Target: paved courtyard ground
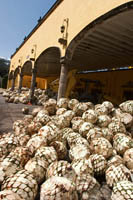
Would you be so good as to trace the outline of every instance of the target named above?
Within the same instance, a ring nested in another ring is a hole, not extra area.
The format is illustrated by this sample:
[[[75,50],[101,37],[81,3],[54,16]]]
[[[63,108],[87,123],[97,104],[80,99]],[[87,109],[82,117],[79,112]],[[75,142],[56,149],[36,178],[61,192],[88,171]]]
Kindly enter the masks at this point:
[[[19,119],[21,119],[25,116],[22,112],[22,108],[26,106],[27,107],[29,107],[29,114],[31,114],[31,112],[34,107],[39,107],[37,106],[36,106],[20,104],[9,103],[5,102],[5,98],[4,98],[1,93],[0,96],[0,134],[7,133],[13,130],[12,129],[13,122]]]

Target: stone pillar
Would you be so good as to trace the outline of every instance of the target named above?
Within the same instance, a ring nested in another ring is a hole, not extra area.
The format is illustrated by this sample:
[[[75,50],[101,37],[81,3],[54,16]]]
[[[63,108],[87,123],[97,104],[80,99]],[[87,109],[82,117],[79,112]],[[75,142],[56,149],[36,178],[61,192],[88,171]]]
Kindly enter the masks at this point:
[[[14,91],[15,83],[15,77],[13,77],[12,82],[11,91]]]
[[[20,77],[19,82],[18,93],[21,93],[22,84],[23,80],[23,75],[21,71],[20,73]]]
[[[68,66],[66,62],[66,59],[65,58],[61,58],[61,62],[60,60],[61,66],[60,78],[59,82],[58,95],[58,99],[57,97],[58,100],[63,97],[65,97],[65,96],[67,85],[68,70]]]
[[[32,77],[31,82],[30,95],[30,102],[34,101],[33,100],[35,87],[36,79],[36,71],[37,73],[36,68],[33,68],[32,71]]]

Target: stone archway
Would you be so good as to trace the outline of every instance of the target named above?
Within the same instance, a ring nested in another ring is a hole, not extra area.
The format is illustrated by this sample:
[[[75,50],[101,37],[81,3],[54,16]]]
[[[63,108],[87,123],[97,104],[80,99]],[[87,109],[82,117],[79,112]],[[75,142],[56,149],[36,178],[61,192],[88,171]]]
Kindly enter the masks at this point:
[[[118,7],[105,14],[94,21],[82,30],[70,43],[67,49],[66,54],[66,58],[68,58],[72,69],[76,65],[78,70],[94,70],[104,68],[108,68],[110,69],[114,67],[122,67],[126,66],[133,65],[133,36],[132,38],[133,30],[133,20],[132,22],[133,14],[133,2],[129,2]]]
[[[60,49],[57,47],[49,47],[49,48],[43,51],[37,59],[35,63],[37,70],[37,77],[41,77],[43,78],[48,76],[52,76],[59,75],[60,71]]]
[[[22,86],[30,88],[31,83],[32,71],[32,62],[28,60],[28,61],[25,62],[20,71],[22,72],[20,72],[23,80],[22,82]]]
[[[39,82],[40,82],[40,84],[41,88],[46,89],[49,87],[49,83],[54,80],[58,77],[59,77],[60,71],[60,54],[61,56],[60,49],[57,47],[49,47],[40,54],[35,63],[35,64],[37,71],[37,78],[40,80],[38,83],[39,86]]]
[[[69,65],[69,69],[77,69],[78,71],[91,70],[96,70],[107,69],[109,70],[113,68],[119,68],[127,66],[132,66],[133,64],[133,20],[132,22],[133,14],[133,2],[129,2],[118,7],[105,14],[86,26],[70,43],[66,51],[65,57],[68,61]]]

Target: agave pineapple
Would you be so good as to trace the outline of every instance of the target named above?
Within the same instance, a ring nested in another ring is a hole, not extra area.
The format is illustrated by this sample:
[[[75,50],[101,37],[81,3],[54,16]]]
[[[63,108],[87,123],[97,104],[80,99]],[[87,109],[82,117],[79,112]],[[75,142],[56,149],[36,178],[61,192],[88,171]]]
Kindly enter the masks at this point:
[[[67,110],[68,106],[69,99],[65,98],[60,98],[57,102],[57,107],[60,108],[66,108]]]
[[[73,168],[78,176],[81,175],[88,174],[92,174],[93,176],[93,169],[94,171],[92,164],[91,159],[82,158],[82,159],[73,160],[72,165]]]
[[[117,119],[116,121],[115,119],[113,120],[112,121],[108,126],[109,130],[112,131],[112,132],[114,135],[118,133],[126,133],[126,129],[124,125],[121,121]]]
[[[24,166],[32,156],[32,152],[29,151],[29,148],[25,147],[21,147],[23,146],[19,147],[16,147],[14,151],[13,151],[8,155],[11,157],[18,157],[20,161],[21,166]]]
[[[111,165],[117,166],[121,164],[124,164],[123,158],[122,157],[118,155],[115,155],[113,156],[109,159],[107,164],[109,168]]]
[[[88,159],[90,155],[90,152],[88,147],[84,145],[77,145],[73,147],[69,150],[69,158],[72,160],[86,158]]]
[[[79,199],[85,200],[94,199],[94,195],[95,197],[96,200],[97,198],[96,199],[97,195],[97,194],[100,188],[100,185],[99,184],[94,177],[93,177],[89,174],[81,174],[83,175],[78,175],[76,179],[76,188],[79,195]]]
[[[61,130],[61,134],[64,140],[68,140],[66,139],[68,138],[70,133],[73,133],[73,129],[71,128],[64,128],[62,129]]]
[[[124,200],[132,200],[133,198],[133,183],[129,181],[121,180],[123,181],[118,182],[113,188],[112,197],[111,195],[111,200],[115,200],[119,199]]]
[[[93,103],[91,102],[85,102],[86,106],[87,104],[88,109],[93,109],[93,111],[95,107]]]
[[[53,146],[57,153],[58,157],[58,159],[61,159],[59,160],[64,159],[65,159],[67,155],[67,150],[66,146],[63,142],[59,141],[52,141],[54,142],[50,143],[50,146]]]
[[[24,128],[24,124],[23,120],[16,120],[13,124],[13,129],[15,133],[15,135],[19,135],[20,131],[21,133],[22,128]]]
[[[98,137],[102,137],[102,131],[100,127],[96,127],[95,125],[95,127],[90,129],[87,134],[86,137],[87,141],[90,143],[93,139]]]
[[[116,150],[118,153],[118,154],[123,155],[125,151],[133,146],[133,140],[128,136],[122,133],[119,133],[115,135],[113,139],[113,146]]]
[[[80,117],[74,117],[71,121],[73,131],[78,132],[79,130],[80,125],[83,124],[84,120]]]
[[[16,155],[14,155],[16,154],[12,155],[12,153],[10,154],[1,162],[0,167],[0,183],[2,183],[5,178],[15,173],[22,168],[21,162],[20,158]]]
[[[9,153],[7,147],[6,149],[5,141],[0,141],[0,161],[2,161],[8,154]]]
[[[98,116],[99,115],[108,115],[108,111],[109,113],[107,106],[103,104],[99,104],[95,105],[95,110]]]
[[[90,145],[90,149],[92,153],[96,154],[100,154],[104,156],[106,158],[108,158],[112,156],[113,152],[113,148],[110,142],[106,139],[102,137],[98,137],[100,138],[93,138],[95,139],[91,141]]]
[[[39,112],[38,113],[34,119],[35,122],[40,122],[43,126],[47,124],[50,120],[51,119],[49,115],[46,114],[45,110],[42,110]]]
[[[65,120],[70,121],[72,120],[75,115],[74,111],[70,110],[67,110],[67,111],[63,113],[63,117],[64,115]]]
[[[91,124],[96,123],[97,119],[97,114],[95,110],[91,109],[90,109],[86,111],[85,111],[82,116],[83,120],[86,122],[93,123]]]
[[[33,121],[27,126],[27,133],[30,135],[32,135],[38,132],[42,126],[43,125],[39,122]]]
[[[34,108],[32,111],[32,116],[35,117],[38,113],[39,112],[41,111],[41,107],[36,107],[38,108]],[[49,113],[47,112],[46,110],[47,114]]]
[[[70,119],[66,116],[63,114],[61,115],[59,115],[56,121],[56,124],[59,129],[62,129],[70,126],[70,122],[71,118]]]
[[[118,182],[124,180],[126,181],[131,180],[131,174],[129,170],[122,164],[118,165],[119,166],[112,165],[107,169],[105,175],[106,173],[106,180],[107,184],[111,187],[113,186]]]
[[[131,113],[129,114],[133,115],[133,100],[129,100],[125,102],[124,102],[119,105],[120,109],[124,112]]]
[[[16,193],[20,196],[20,198],[27,200],[34,200],[37,194],[38,186],[36,180],[35,180],[33,175],[26,170],[22,170],[20,171],[15,174],[8,177],[8,178],[3,181],[2,186],[2,190],[10,190]]]
[[[82,116],[82,115],[88,108],[87,104],[85,103],[80,103],[76,104],[73,108],[73,112],[74,111],[76,116]]]
[[[87,132],[88,134],[89,130],[93,128],[95,126],[91,123],[89,122],[85,122],[81,124],[79,128],[79,132],[81,135],[81,136],[86,138],[87,136]]]
[[[29,108],[27,107],[23,107],[22,110],[23,115],[24,114],[28,114],[29,112]]]
[[[105,172],[107,166],[107,162],[104,156],[103,155],[93,154],[89,156],[89,158],[91,162],[93,167],[93,171],[95,175],[103,175]]]
[[[67,138],[66,139],[68,143],[69,146],[72,146],[74,142],[74,145],[77,138],[81,138],[80,134],[76,132],[71,131],[69,132],[63,136]]]
[[[80,136],[80,134],[73,132],[72,133],[71,132],[67,138],[67,141],[70,148],[74,147],[74,146],[82,144],[81,145],[89,146],[89,145],[86,139]]]
[[[30,153],[31,151],[33,155],[36,151],[41,145],[46,146],[47,146],[47,142],[43,136],[36,134],[34,134],[28,142],[26,146],[28,149],[29,147]]]
[[[45,179],[46,173],[47,168],[49,164],[48,163],[46,160],[42,159],[39,157],[33,157],[33,158],[29,160],[26,164],[24,168],[28,171],[34,175],[34,177],[38,184],[42,183]]]
[[[133,116],[131,114],[127,113],[123,113],[121,116],[121,122],[126,126],[124,127],[128,128],[132,127],[133,121]]]
[[[112,142],[113,136],[114,136],[112,132],[107,128],[103,127],[105,128],[101,128],[97,126],[95,126],[95,127],[89,130],[86,137],[87,137],[88,142],[91,142],[94,138],[103,137],[107,139],[108,141]]]
[[[49,115],[54,115],[56,112],[56,105],[57,103],[55,99],[49,99],[49,100],[45,102],[44,106],[44,110],[48,111]]]
[[[132,149],[127,149],[129,150],[125,151],[123,158],[125,164],[129,169],[133,170],[133,148],[130,148]]]
[[[54,117],[55,117],[57,116],[52,116],[51,119],[51,121],[47,123],[47,127],[48,125],[51,129],[52,128],[53,131],[59,132],[60,129],[57,127]],[[52,118],[53,118],[53,119],[52,120]]]
[[[105,101],[101,104],[106,107],[108,111],[108,113],[111,113],[113,108],[114,108],[113,104],[112,103],[108,101]]]
[[[75,137],[75,141],[74,139],[70,146],[70,148],[72,148],[77,145],[82,145],[88,148],[89,148],[89,144],[87,140],[85,138],[81,137],[77,137],[76,139]]]
[[[16,136],[20,136],[18,135],[25,131],[27,131],[27,129],[28,125],[32,122],[33,118],[33,116],[32,115],[28,115],[24,117],[23,120],[18,120],[13,123],[13,129]]]
[[[7,155],[18,146],[19,143],[17,137],[10,133],[9,134],[4,137],[4,135],[0,140],[0,158],[5,157]]]
[[[26,146],[27,143],[30,139],[30,135],[26,132],[28,131],[24,132],[23,132],[17,136],[19,143],[20,146]]]
[[[110,122],[111,122],[111,118],[107,115],[99,115],[98,118],[97,122],[98,126],[103,127],[107,127]]]
[[[104,127],[101,129],[102,133],[102,137],[106,138],[108,141],[112,142],[113,138],[113,136],[114,136],[112,132],[109,128],[105,127]]]
[[[59,108],[58,110],[57,108],[56,115],[60,115],[64,114],[67,110],[66,108]]]
[[[68,103],[68,109],[69,107],[72,111],[74,107],[74,106],[80,102],[76,99],[71,99]]]
[[[35,157],[39,157],[39,158],[44,160],[50,164],[58,159],[57,154],[57,153],[53,147],[48,147],[40,146],[42,147],[38,148],[35,154]]]
[[[46,181],[41,185],[40,200],[51,200],[56,199],[60,200],[65,199],[78,200],[78,197],[75,184],[70,181],[69,179],[62,177],[54,177],[54,176],[52,177]]]
[[[55,133],[52,127],[48,125],[46,125],[44,126],[39,130],[38,134],[46,138],[48,141],[53,139],[55,136],[54,137]]]
[[[17,193],[12,192],[14,191],[7,190],[3,190],[5,191],[1,191],[0,194],[0,200],[25,200],[21,198],[20,197]]]
[[[56,161],[50,164],[50,165],[47,170],[47,178],[49,178],[53,176],[65,177],[66,178],[72,181],[72,182],[75,181],[76,174],[71,165],[71,164],[66,161],[62,160],[60,161]]]

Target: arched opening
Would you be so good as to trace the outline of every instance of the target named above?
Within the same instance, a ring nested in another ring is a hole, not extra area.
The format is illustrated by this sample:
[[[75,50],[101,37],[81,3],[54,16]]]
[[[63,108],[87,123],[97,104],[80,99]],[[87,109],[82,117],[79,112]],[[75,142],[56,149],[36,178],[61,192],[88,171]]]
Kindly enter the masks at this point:
[[[28,87],[29,89],[31,85],[32,71],[31,73],[32,68],[32,64],[31,61],[26,61],[22,67],[21,70],[21,72],[23,76],[23,81],[22,86],[24,87]]]
[[[37,87],[44,89],[46,89],[51,82],[59,77],[60,71],[60,49],[57,47],[51,47],[43,51],[37,59],[35,63],[35,65],[37,69],[37,76],[36,80],[37,84]]]
[[[66,52],[66,56],[70,61],[70,69],[76,69],[83,72],[81,77],[78,73],[78,84],[85,85],[92,83],[96,85],[95,89],[100,88],[101,92],[106,93],[106,95],[111,97],[110,100],[115,96],[114,102],[121,102],[124,98],[124,85],[126,85],[129,90],[128,85],[133,87],[133,79],[132,81],[133,73],[133,69],[130,69],[130,72],[128,73],[125,71],[118,73],[118,68],[122,69],[126,67],[125,69],[129,70],[129,66],[133,66],[133,6],[133,2],[129,2],[131,3],[124,4],[112,10],[99,18],[90,24],[81,31],[71,42],[68,47]],[[89,73],[89,75],[85,75],[85,70],[89,71],[94,70],[92,71],[99,70],[103,70],[107,70],[109,75],[106,73],[98,72],[95,76]],[[129,94],[132,98],[133,91]],[[81,82],[80,79],[82,76],[82,80]],[[123,81],[120,80],[123,79]]]

